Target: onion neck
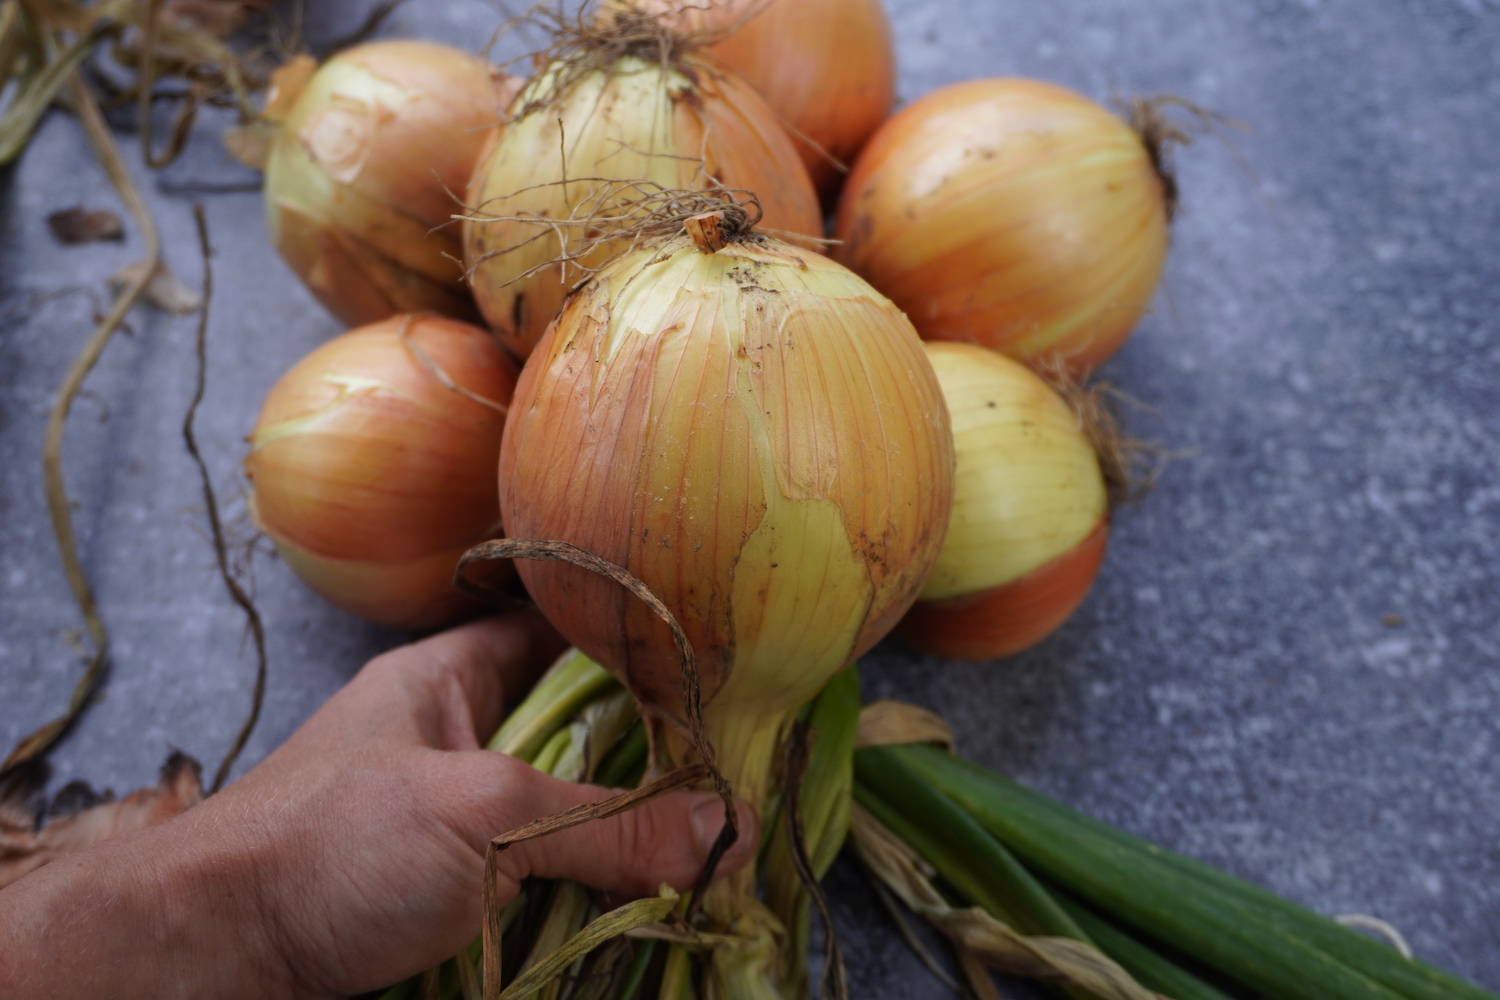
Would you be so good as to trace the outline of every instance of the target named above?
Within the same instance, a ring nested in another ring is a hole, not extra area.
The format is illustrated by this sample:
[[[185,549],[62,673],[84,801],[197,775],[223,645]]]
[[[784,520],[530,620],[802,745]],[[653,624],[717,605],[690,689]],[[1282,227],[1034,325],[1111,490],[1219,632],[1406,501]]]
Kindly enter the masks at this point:
[[[779,1000],[779,952],[786,943],[786,930],[757,897],[757,872],[754,857],[744,868],[713,883],[703,899],[703,909],[714,932],[730,934],[736,942],[715,947],[709,973],[718,986],[712,994],[730,1000]],[[753,706],[740,699],[717,699],[704,710],[705,733],[714,748],[720,773],[729,781],[735,796],[751,804],[763,821],[776,814],[773,807],[778,790],[778,765],[785,738],[797,706],[763,705]],[[680,734],[668,733],[664,748],[675,766],[698,758]]]

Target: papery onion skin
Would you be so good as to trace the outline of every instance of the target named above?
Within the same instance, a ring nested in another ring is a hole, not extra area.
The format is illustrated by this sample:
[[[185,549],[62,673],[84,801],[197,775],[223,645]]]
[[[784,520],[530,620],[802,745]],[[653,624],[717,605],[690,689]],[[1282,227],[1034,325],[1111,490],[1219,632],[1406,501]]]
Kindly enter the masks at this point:
[[[1076,548],[1013,582],[974,594],[935,601],[918,601],[901,621],[897,634],[924,652],[948,659],[983,661],[1014,655],[1040,642],[1064,623],[1081,604],[1102,563],[1107,543],[1108,521],[1102,518],[1095,528]]]
[[[1121,345],[1148,307],[1159,279],[1168,243],[1168,210],[1164,185],[1140,136],[1121,119],[1083,96],[1043,82],[1015,79],[986,79],[954,85],[925,96],[891,118],[866,146],[849,178],[839,206],[833,255],[872,282],[906,311],[925,339],[975,342],[1031,363],[1062,363],[1076,376],[1095,369]]]
[[[852,165],[859,150],[890,113],[895,93],[895,56],[890,24],[881,0],[735,0],[709,5],[697,0],[653,0],[636,6],[649,11],[673,11],[669,24],[685,30],[738,27],[721,40],[705,47],[708,52],[755,85],[787,128],[817,189],[825,199],[835,195],[846,174],[831,161]]]
[[[464,616],[473,606],[451,586],[453,569],[465,548],[498,534],[498,497],[494,477],[505,416],[517,377],[515,365],[482,329],[443,316],[397,316],[349,332],[319,347],[281,378],[269,394],[253,432],[245,469],[254,489],[252,509],[256,521],[308,585],[345,610],[381,624],[411,628],[434,627]]]
[[[957,467],[953,509],[945,545],[920,599],[901,623],[901,635],[919,649],[949,658],[984,660],[1007,656],[1033,645],[1062,624],[1084,598],[1102,562],[1108,534],[1109,495],[1093,446],[1071,407],[1046,381],[1017,362],[986,349],[967,344],[929,343],[927,348],[951,414]]]
[[[633,572],[657,593],[682,623],[697,655],[709,730],[719,732],[721,758],[733,761],[745,751],[729,730],[793,711],[838,670],[882,638],[916,597],[941,546],[952,494],[953,458],[946,408],[920,343],[901,313],[854,275],[825,258],[773,241],[739,243],[707,256],[682,239],[662,249],[641,249],[617,262],[573,297],[522,374],[500,457],[502,508],[508,537],[566,540]],[[611,582],[572,566],[522,561],[518,568],[537,604],[571,642],[626,681],[650,711],[678,719],[683,715],[680,666],[668,632],[652,612]]]
[[[459,199],[486,142],[490,141],[521,81],[462,51],[427,42],[399,40],[365,44],[335,55],[309,78],[292,100],[278,94],[279,126],[266,166],[265,195],[270,235],[279,253],[328,310],[349,325],[373,322],[397,313],[429,310],[470,319],[476,312],[463,285],[459,236],[450,217],[463,211]]]
[[[463,225],[464,253],[474,297],[484,317],[506,348],[520,358],[527,358],[582,273],[548,265],[563,249],[552,234],[511,250],[542,232],[536,224],[480,220],[498,215],[564,219],[595,190],[595,182],[580,180],[562,186],[564,148],[567,152],[567,178],[645,179],[668,189],[710,187],[709,179],[756,193],[764,211],[763,227],[817,237],[823,230],[815,191],[785,131],[762,99],[745,80],[706,59],[688,59],[676,68],[626,55],[609,68],[590,71],[556,94],[556,83],[567,74],[563,63],[555,63],[525,88],[516,108],[532,108],[505,128],[499,140],[476,169],[467,194],[472,216]],[[585,263],[597,265],[611,252],[606,246]]]

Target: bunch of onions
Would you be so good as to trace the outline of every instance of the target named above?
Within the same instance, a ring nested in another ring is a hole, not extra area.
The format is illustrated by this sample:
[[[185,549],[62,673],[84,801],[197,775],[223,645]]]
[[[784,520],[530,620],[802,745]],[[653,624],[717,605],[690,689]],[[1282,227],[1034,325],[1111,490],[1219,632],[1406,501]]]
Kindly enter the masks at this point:
[[[743,230],[744,213],[734,206],[725,222],[728,245],[677,235],[623,254],[571,298],[523,371],[500,455],[501,504],[508,538],[567,541],[632,572],[656,593],[680,622],[697,655],[706,733],[735,792],[768,814],[779,750],[794,712],[838,671],[887,634],[918,595],[942,544],[953,487],[952,438],[940,389],[916,333],[898,309],[859,278],[830,260]],[[626,683],[657,732],[656,746],[670,764],[690,763],[681,668],[669,631],[650,609],[609,580],[568,564],[522,561],[517,566],[535,602],[568,639]],[[761,943],[715,953],[710,974],[774,996],[773,921],[754,896],[755,872],[745,870],[709,889],[704,913]]]
[[[429,310],[460,317],[472,317],[475,309],[462,284],[459,238],[450,221],[476,162],[522,82],[470,55],[439,44],[407,40],[370,43],[339,53],[309,76],[283,75],[267,113],[278,127],[265,167],[265,198],[272,243],[322,304],[346,324],[368,323],[402,312]]]
[[[560,308],[574,281],[621,249],[606,240],[579,258],[576,241],[621,226],[622,203],[647,183],[666,189],[730,187],[754,191],[763,207],[765,228],[818,237],[823,231],[816,195],[788,135],[763,100],[745,80],[697,54],[648,17],[635,16],[563,44],[517,100],[515,116],[475,172],[467,198],[472,210],[462,233],[473,294],[487,323],[516,356],[526,358]]]
[[[451,584],[454,566],[468,546],[499,534],[499,509],[494,475],[507,408],[518,376],[514,365],[483,329],[434,315],[403,315],[353,330],[319,347],[288,372],[270,391],[252,435],[245,469],[253,488],[251,513],[289,565],[312,588],[335,605],[370,621],[403,628],[429,628],[451,622],[470,612],[470,603]]]
[[[706,51],[753,83],[789,131],[816,187],[825,198],[835,195],[844,175],[839,165],[852,164],[862,145],[889,115],[894,97],[895,60],[891,28],[881,0],[725,0],[716,4],[690,0],[616,0],[603,6],[604,17],[616,10],[634,8],[665,12],[674,28],[685,33],[715,33]]]
[[[1029,362],[1061,361],[1075,375],[1094,369],[1120,346],[1151,302],[1166,252],[1174,184],[1160,172],[1159,134],[1150,129],[1146,135],[1095,103],[1066,89],[1026,79],[987,79],[950,86],[922,98],[891,118],[869,142],[850,176],[838,210],[835,256],[892,298],[908,314],[924,338],[974,342]]]
[[[951,414],[957,466],[953,508],[945,544],[920,599],[903,620],[900,634],[917,647],[947,658],[985,660],[1013,654],[1043,639],[1069,616],[1086,595],[1103,558],[1108,530],[1109,493],[1095,446],[1079,414],[1045,380],[1018,362],[971,344],[929,343],[927,349]]]

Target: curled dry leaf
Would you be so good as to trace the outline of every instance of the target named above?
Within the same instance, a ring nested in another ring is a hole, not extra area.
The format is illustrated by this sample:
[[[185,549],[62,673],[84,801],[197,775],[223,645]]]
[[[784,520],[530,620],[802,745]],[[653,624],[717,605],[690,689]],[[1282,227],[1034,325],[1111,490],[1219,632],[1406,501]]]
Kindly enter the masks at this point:
[[[85,209],[79,205],[48,214],[47,221],[49,228],[56,239],[65,244],[78,244],[107,240],[122,241],[125,235],[122,220],[113,211],[98,209]]]
[[[1140,985],[1120,966],[1090,944],[1068,938],[1022,935],[978,907],[958,908],[951,906],[933,885],[918,854],[867,811],[856,805],[851,816],[850,837],[856,855],[880,881],[912,911],[924,918],[951,940],[980,995],[985,995],[984,978],[976,975],[984,967],[1079,988],[1106,1000],[1162,1000],[1160,995]]]
[[[227,149],[236,160],[258,170],[264,170],[269,159],[272,147],[280,129],[280,123],[292,109],[296,100],[317,68],[317,62],[309,55],[298,53],[271,74],[266,92],[265,105],[260,118],[225,130],[222,138]]]
[[[855,746],[861,748],[893,744],[918,743],[930,743],[938,745],[951,752],[954,748],[954,740],[950,727],[940,716],[926,709],[907,703],[891,700],[880,700],[864,706],[860,711]]]
[[[157,263],[154,273],[143,293],[142,298],[158,309],[174,314],[181,315],[196,311],[201,305],[201,297],[182,283],[164,263]],[[133,283],[147,266],[147,261],[137,261],[121,268],[107,279],[111,288],[117,290]]]
[[[163,823],[202,801],[201,767],[193,758],[175,751],[163,765],[158,786],[140,789],[117,801],[109,790],[99,797],[85,786],[71,785],[59,793],[50,822],[38,829],[33,804],[37,788],[46,778],[46,768],[36,767],[14,772],[0,789],[0,889],[50,862],[110,837]],[[62,816],[65,802],[81,800],[92,804]]]

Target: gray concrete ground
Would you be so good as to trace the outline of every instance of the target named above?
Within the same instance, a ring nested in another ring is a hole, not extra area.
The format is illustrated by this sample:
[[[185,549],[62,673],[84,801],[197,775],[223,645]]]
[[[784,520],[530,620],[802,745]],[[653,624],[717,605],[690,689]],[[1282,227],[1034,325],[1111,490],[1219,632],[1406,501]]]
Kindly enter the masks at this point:
[[[1175,93],[1251,125],[1254,133],[1200,144],[1178,156],[1185,203],[1158,306],[1106,373],[1153,411],[1133,424],[1178,454],[1145,504],[1121,512],[1099,585],[1074,620],[1038,649],[1003,663],[940,663],[887,643],[865,661],[866,694],[925,703],[953,721],[964,752],[1108,821],[1256,881],[1325,913],[1365,912],[1394,922],[1422,955],[1500,991],[1500,474],[1495,377],[1500,368],[1500,5],[1491,0],[1305,0],[1003,3],[992,0],[893,0],[904,98],[971,76],[1018,74],[1053,80],[1093,95]],[[252,666],[240,617],[215,579],[196,479],[177,432],[191,392],[193,319],[137,313],[90,380],[68,432],[66,466],[84,558],[115,641],[106,696],[53,756],[58,782],[78,777],[123,790],[149,782],[171,746],[216,765],[248,704]],[[56,559],[40,488],[40,441],[55,387],[91,325],[86,293],[138,252],[138,241],[63,249],[47,235],[45,215],[64,206],[116,204],[73,122],[52,116],[19,164],[0,175],[0,745],[59,711],[81,667],[68,641],[80,624]],[[268,249],[257,194],[183,191],[254,177],[219,151],[208,122],[183,160],[158,176],[137,170],[163,229],[167,258],[191,286],[199,277],[189,204],[205,200],[217,251],[208,398],[199,427],[217,486],[242,531],[241,443],[269,386],[297,357],[338,330]],[[265,755],[370,655],[402,639],[326,608],[273,559],[256,560],[257,594],[271,634],[267,713],[238,771]],[[927,997],[940,990],[903,951],[850,871],[833,878],[858,996]],[[485,3],[424,0],[406,5],[389,29],[475,47],[500,16]],[[323,12],[325,37],[360,19],[364,1]]]

